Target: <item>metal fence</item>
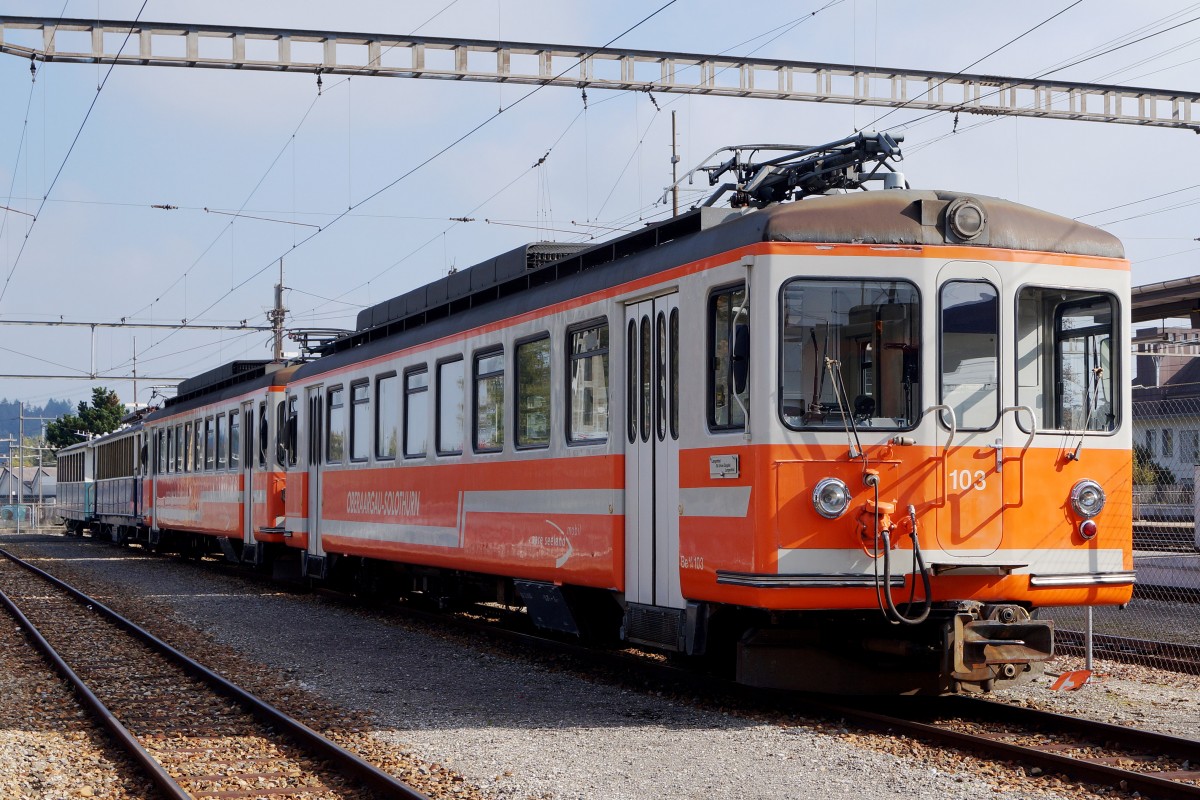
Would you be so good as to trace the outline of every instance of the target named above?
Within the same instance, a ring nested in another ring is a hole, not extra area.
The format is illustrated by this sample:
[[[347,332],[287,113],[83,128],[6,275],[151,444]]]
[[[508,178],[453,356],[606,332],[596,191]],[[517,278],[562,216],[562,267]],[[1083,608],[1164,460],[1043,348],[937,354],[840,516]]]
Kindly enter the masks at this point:
[[[1200,543],[1196,531],[1195,493],[1197,465],[1200,460],[1200,398],[1159,397],[1134,403],[1132,411],[1134,438],[1134,489],[1130,513],[1133,520],[1134,564],[1138,579],[1133,600],[1126,608],[1098,607],[1093,610],[1094,652],[1100,658],[1112,656],[1160,667],[1200,673]],[[1043,609],[1042,616],[1053,618],[1060,633],[1059,640],[1069,650],[1081,649],[1089,615],[1084,607]]]
[[[62,520],[58,513],[58,507],[53,503],[41,503],[31,502],[25,503],[7,502],[0,505],[0,530],[14,530],[20,528],[54,527],[62,524]]]

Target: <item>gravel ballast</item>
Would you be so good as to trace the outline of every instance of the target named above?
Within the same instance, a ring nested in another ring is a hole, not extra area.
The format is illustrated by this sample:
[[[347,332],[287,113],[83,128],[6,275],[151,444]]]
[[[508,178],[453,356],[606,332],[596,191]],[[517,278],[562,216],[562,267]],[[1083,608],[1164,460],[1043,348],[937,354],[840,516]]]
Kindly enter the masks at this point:
[[[0,536],[0,545],[72,580],[86,580],[100,598],[159,633],[199,631],[209,657],[227,664],[227,676],[300,717],[310,705],[327,704],[343,710],[345,734],[365,736],[399,761],[395,769],[431,779],[433,790],[501,798],[855,798],[1076,798],[1096,795],[1052,778],[1026,779],[1020,769],[989,763],[900,738],[856,732],[833,723],[774,724],[699,703],[615,685],[557,667],[552,659],[537,661],[431,628],[307,595],[284,593],[177,560],[60,536]],[[1200,736],[1194,677],[1171,675],[1155,684],[1157,673],[1119,666],[1124,671],[1069,694],[1049,693],[1045,681],[1006,695],[1010,701],[1065,710],[1182,735]],[[21,717],[28,694],[10,691],[0,695],[0,709],[11,728]],[[0,776],[20,766],[0,754]]]

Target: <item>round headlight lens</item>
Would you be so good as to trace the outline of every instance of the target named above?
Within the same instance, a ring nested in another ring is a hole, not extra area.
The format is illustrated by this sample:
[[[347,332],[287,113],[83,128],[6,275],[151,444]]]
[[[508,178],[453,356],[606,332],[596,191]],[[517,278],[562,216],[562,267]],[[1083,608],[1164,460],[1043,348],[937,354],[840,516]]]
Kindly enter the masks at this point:
[[[851,497],[849,489],[844,482],[836,478],[825,478],[818,483],[813,492],[813,504],[817,512],[827,519],[834,519],[842,515],[850,503]]]
[[[1073,509],[1079,516],[1090,519],[1098,515],[1105,505],[1106,497],[1102,488],[1095,480],[1085,479],[1075,484],[1071,491],[1070,498]]]

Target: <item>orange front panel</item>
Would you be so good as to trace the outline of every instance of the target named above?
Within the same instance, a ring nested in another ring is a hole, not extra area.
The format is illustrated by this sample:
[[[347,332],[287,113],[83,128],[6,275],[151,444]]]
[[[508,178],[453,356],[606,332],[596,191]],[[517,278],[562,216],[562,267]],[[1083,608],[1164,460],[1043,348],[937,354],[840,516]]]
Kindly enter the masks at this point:
[[[934,600],[1021,601],[1036,605],[1117,604],[1129,601],[1132,585],[1096,587],[1031,587],[1029,574],[1090,572],[1094,553],[1116,554],[1112,569],[1132,570],[1131,455],[1123,450],[1085,450],[1081,461],[1067,461],[1064,450],[1008,448],[1004,456],[1004,502],[997,496],[990,509],[974,508],[980,488],[973,482],[959,486],[946,479],[940,448],[868,446],[869,468],[880,473],[880,503],[897,527],[892,572],[902,574],[912,572],[912,543],[906,534],[908,504],[915,506],[918,535],[927,563],[970,564],[974,553],[992,553],[988,563],[1012,564],[1017,575],[940,575],[933,578]],[[679,530],[683,592],[688,599],[738,603],[769,608],[874,608],[877,602],[873,588],[763,588],[718,584],[717,571],[772,576],[782,574],[831,574],[851,570],[871,575],[874,558],[872,490],[863,484],[863,460],[848,460],[846,446],[803,446],[764,445],[684,451],[681,455],[681,485],[684,490],[718,491],[737,486],[751,487],[747,516],[691,516],[685,507]],[[1071,486],[1084,477],[1100,481],[1108,495],[1108,503],[1096,520],[1100,534],[1087,542],[1078,533],[1079,520],[1069,506]],[[818,480],[835,476],[845,482],[854,496],[847,511],[837,520],[826,520],[815,511],[811,494]],[[738,454],[741,466],[739,479],[710,478],[710,456]],[[898,603],[908,599],[908,586],[895,594]],[[970,520],[970,528],[953,529],[958,520]],[[947,540],[968,548],[946,550]]]

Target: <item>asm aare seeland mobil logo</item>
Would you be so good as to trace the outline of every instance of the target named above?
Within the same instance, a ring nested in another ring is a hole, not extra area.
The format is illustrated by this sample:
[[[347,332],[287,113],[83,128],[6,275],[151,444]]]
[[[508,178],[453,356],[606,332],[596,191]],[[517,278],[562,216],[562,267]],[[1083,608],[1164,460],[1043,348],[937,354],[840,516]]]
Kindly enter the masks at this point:
[[[405,517],[415,517],[419,515],[420,491],[353,491],[346,494],[346,513],[357,515]]]

